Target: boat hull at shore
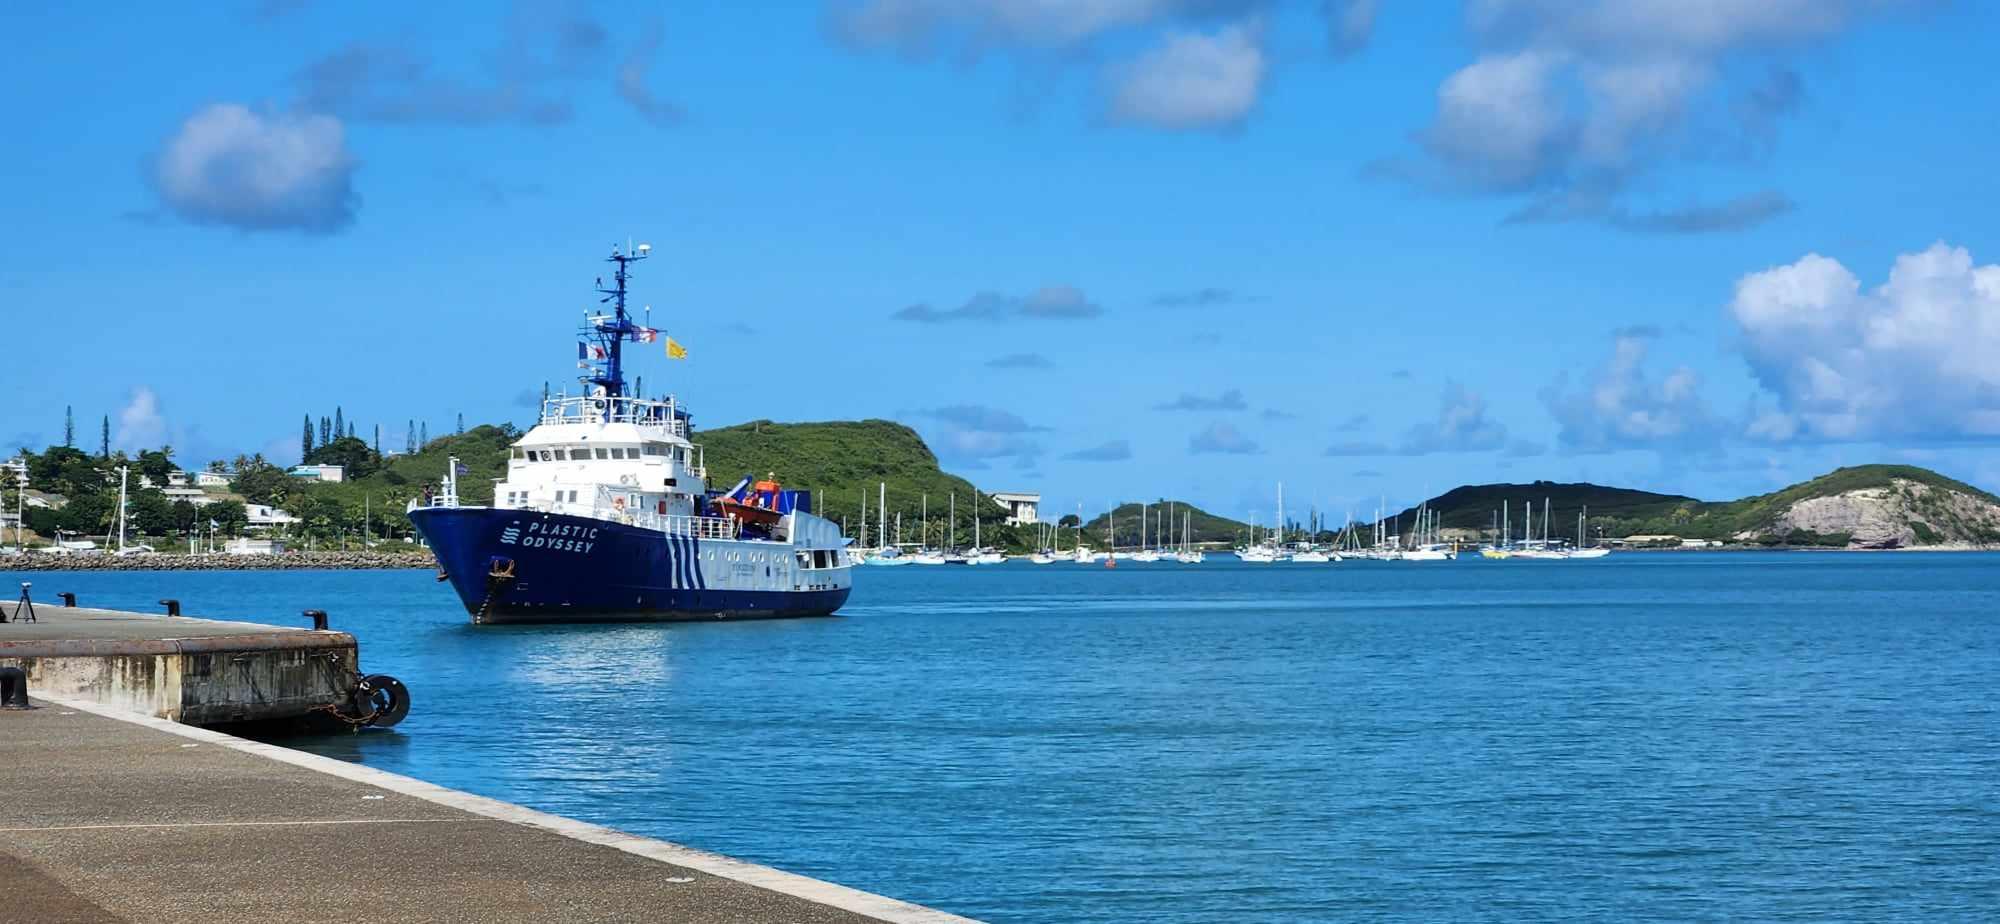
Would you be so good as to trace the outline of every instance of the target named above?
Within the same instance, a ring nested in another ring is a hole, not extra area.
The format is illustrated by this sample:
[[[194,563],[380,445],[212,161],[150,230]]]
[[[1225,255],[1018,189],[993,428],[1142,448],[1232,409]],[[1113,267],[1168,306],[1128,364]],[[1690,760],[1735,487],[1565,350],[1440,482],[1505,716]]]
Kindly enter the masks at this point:
[[[443,573],[477,624],[666,621],[791,618],[833,615],[846,601],[852,588],[849,567],[803,567],[790,544],[768,541],[696,538],[584,517],[516,510],[464,507],[414,509],[409,517],[435,553]]]

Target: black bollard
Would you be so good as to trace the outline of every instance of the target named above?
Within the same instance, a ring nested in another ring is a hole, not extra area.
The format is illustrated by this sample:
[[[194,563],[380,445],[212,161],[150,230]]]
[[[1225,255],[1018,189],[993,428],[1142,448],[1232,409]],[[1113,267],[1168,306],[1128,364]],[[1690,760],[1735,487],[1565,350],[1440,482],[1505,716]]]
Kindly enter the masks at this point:
[[[57,595],[63,602],[64,607],[73,608],[77,606],[76,601],[76,594],[69,592],[62,592]]]
[[[304,610],[303,615],[312,621],[314,630],[325,631],[328,627],[327,614],[321,610]]]
[[[158,602],[166,608],[166,615],[169,617],[177,617],[181,616],[180,607],[180,602],[176,599],[163,599]]]
[[[26,709],[31,707],[28,695],[28,683],[25,671],[17,667],[0,667],[0,708]]]

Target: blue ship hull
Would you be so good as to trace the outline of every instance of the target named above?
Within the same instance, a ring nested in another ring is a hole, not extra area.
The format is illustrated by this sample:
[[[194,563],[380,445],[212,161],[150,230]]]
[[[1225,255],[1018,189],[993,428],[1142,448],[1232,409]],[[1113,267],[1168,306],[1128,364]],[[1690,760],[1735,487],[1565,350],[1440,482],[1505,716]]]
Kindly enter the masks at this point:
[[[434,552],[444,574],[477,624],[663,621],[813,617],[831,615],[845,603],[852,588],[831,583],[804,585],[803,589],[754,589],[731,585],[730,574],[709,575],[703,567],[702,548],[715,544],[741,549],[749,543],[694,539],[593,519],[528,511],[479,508],[418,508],[408,516]]]

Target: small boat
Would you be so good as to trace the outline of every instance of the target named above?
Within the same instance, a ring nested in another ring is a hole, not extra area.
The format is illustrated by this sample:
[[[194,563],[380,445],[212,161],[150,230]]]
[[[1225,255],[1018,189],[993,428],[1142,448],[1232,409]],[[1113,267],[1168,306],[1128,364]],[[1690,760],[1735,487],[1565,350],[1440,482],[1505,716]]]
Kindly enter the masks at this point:
[[[1327,563],[1338,561],[1339,558],[1319,549],[1307,549],[1302,551],[1296,551],[1290,556],[1290,561],[1298,563]]]
[[[715,499],[710,503],[727,517],[736,521],[740,526],[766,528],[777,524],[785,515],[777,508],[781,487],[772,474],[750,486],[749,491],[742,497],[735,496],[735,491]]]
[[[889,546],[876,550],[862,559],[861,564],[876,567],[901,566],[915,563],[914,557],[903,555],[900,549],[893,546]]]

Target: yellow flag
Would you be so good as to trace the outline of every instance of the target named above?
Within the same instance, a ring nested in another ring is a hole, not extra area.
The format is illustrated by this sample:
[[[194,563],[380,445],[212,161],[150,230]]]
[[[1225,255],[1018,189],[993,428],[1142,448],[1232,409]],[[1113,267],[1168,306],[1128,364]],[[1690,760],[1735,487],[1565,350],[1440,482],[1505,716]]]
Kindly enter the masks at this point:
[[[678,360],[687,358],[687,352],[685,348],[670,337],[665,338],[665,351],[669,358]]]

